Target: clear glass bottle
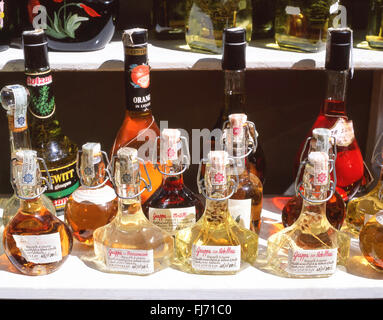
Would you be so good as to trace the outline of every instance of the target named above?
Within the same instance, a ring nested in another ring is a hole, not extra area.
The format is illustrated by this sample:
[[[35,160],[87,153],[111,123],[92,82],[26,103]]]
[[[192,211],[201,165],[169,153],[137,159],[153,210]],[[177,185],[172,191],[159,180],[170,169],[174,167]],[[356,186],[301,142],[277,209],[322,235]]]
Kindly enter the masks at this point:
[[[72,235],[69,228],[66,224],[51,213],[44,205],[40,196],[47,188],[47,186],[52,187],[51,180],[49,174],[47,175],[48,179],[41,177],[41,173],[39,165],[36,151],[30,150],[21,150],[16,152],[16,156],[11,162],[12,172],[11,181],[17,195],[20,199],[20,207],[17,213],[8,224],[4,230],[3,235],[3,242],[5,253],[12,264],[22,273],[28,275],[43,275],[51,273],[57,270],[66,260],[72,249]]]
[[[253,18],[253,24],[252,39],[258,39],[272,37],[274,30],[275,8],[275,0],[252,0]]]
[[[222,68],[224,76],[224,104],[217,119],[212,131],[216,129],[222,130],[223,125],[228,121],[229,114],[239,113],[243,113],[247,114],[246,109],[246,84],[245,80],[246,76],[246,52],[245,29],[241,28],[228,28],[224,30],[224,46],[222,58]],[[258,138],[258,146],[254,152],[250,153],[247,158],[249,162],[250,171],[257,176],[263,184],[265,183],[266,167],[266,159],[261,145]],[[211,144],[211,150],[222,150],[215,146],[216,143],[214,134],[212,135]],[[253,137],[256,132],[252,132]]]
[[[161,270],[169,266],[173,257],[174,245],[173,237],[168,233],[152,223],[146,218],[142,210],[140,196],[144,190],[140,190],[140,182],[144,181],[140,176],[140,167],[139,162],[143,163],[143,159],[137,157],[137,150],[129,147],[123,147],[118,150],[117,154],[112,162],[115,189],[118,196],[118,211],[116,217],[108,224],[95,230],[93,234],[94,240],[94,250],[97,261],[97,267],[102,271],[116,273],[123,273],[139,275],[148,275]],[[149,184],[145,183],[145,188],[151,189],[150,176],[146,173],[149,180]]]
[[[29,93],[27,89],[20,85],[8,85],[1,89],[0,96],[0,101],[3,107],[7,111],[8,125],[9,131],[10,151],[11,159],[15,157],[17,151],[31,149],[31,144],[27,118],[27,109],[29,101]],[[7,201],[4,207],[2,219],[4,227],[16,214],[20,207],[20,200],[14,193]],[[41,200],[48,210],[54,215],[56,215],[56,210],[51,200],[46,195],[42,194],[41,196]]]
[[[184,184],[183,177],[183,173],[188,169],[190,162],[190,157],[188,143],[185,137],[181,137],[181,131],[177,129],[163,129],[160,138],[160,164],[157,168],[163,176],[163,182],[161,187],[147,200],[143,206],[143,210],[146,216],[150,221],[163,229],[173,235],[179,230],[192,225],[199,220],[203,213],[204,209],[204,203]],[[157,150],[158,138],[153,147]],[[152,163],[158,163],[157,156]]]
[[[225,28],[236,27],[243,27],[246,31],[246,41],[250,43],[252,32],[252,9],[251,0],[187,0],[185,28],[186,41],[190,48],[194,50],[219,54],[222,52],[223,32]]]
[[[150,80],[150,67],[148,63],[147,43],[148,33],[146,29],[135,28],[124,31],[122,39],[124,47],[125,57],[125,73],[126,109],[125,117],[115,139],[111,154],[114,156],[121,147],[131,147],[137,149],[141,158],[145,160],[145,164],[151,178],[152,184],[152,191],[145,190],[141,196],[143,204],[158,188],[162,182],[162,175],[154,166],[151,162],[151,154],[146,155],[146,148],[142,153],[139,148],[147,143],[147,139],[153,140],[161,134],[151,109]],[[140,165],[141,171],[141,175],[145,174],[143,165]]]
[[[154,0],[153,4],[154,28],[156,37],[163,40],[170,39],[184,39],[185,35],[185,26],[186,4],[186,0]]]
[[[205,174],[205,178],[199,182],[200,191],[206,196],[206,203],[205,212],[198,222],[192,226],[178,231],[175,236],[175,257],[173,266],[185,272],[201,274],[217,274],[224,275],[237,273],[250,264],[254,263],[257,255],[258,239],[258,235],[254,232],[240,226],[232,217],[229,211],[228,200],[235,192],[238,181],[233,181],[231,174],[234,166],[230,166],[228,155],[226,151],[211,151],[208,156],[207,162],[205,159],[201,159],[199,175],[201,171],[202,163],[206,161]],[[201,184],[205,183],[205,187]]]
[[[30,31],[24,31],[22,36],[25,64],[25,71],[27,87],[31,96],[31,102],[28,107],[30,116],[29,120],[32,148],[37,151],[38,155],[45,160],[48,170],[53,182],[53,189],[46,192],[46,195],[53,201],[58,216],[63,215],[65,204],[71,193],[79,187],[79,180],[76,171],[76,157],[78,149],[76,144],[65,135],[56,114],[56,105],[52,85],[52,73],[49,65],[47,39],[45,32],[42,30],[34,30]],[[44,175],[47,172],[42,171]]]
[[[330,129],[332,135],[336,140],[337,151],[336,168],[337,191],[346,202],[353,198],[363,185],[369,184],[368,170],[365,168],[363,158],[358,143],[354,133],[353,121],[349,119],[346,110],[346,100],[347,86],[350,75],[350,56],[352,48],[352,31],[347,28],[331,29],[329,31],[328,42],[326,52],[326,62],[325,66],[327,78],[327,90],[324,102],[321,107],[319,114],[310,131],[307,137],[311,136],[312,130],[316,128],[326,128]],[[306,139],[302,143],[296,157],[295,166],[296,173],[299,166],[302,153],[303,151],[303,158],[307,157],[307,151],[303,150]]]
[[[327,32],[328,28],[331,27],[331,22],[338,10],[339,0],[276,0],[275,33],[275,39],[279,46],[283,48],[288,49],[312,52],[316,52],[325,48]]]
[[[324,128],[317,128],[312,131],[312,137],[308,138],[306,144],[309,151],[325,152],[329,154],[331,161],[336,161],[336,150],[333,139],[331,137],[331,130]],[[331,225],[336,229],[340,230],[343,224],[346,214],[346,205],[340,194],[336,190],[333,195],[326,203],[326,216]],[[292,197],[289,200],[285,205],[282,211],[282,222],[285,228],[291,225],[298,219],[302,209],[303,200],[298,191],[296,191],[296,194]],[[300,174],[297,174],[295,185],[297,186],[300,179],[301,179]],[[308,159],[301,159],[301,165]],[[331,172],[332,178],[335,172]],[[304,150],[306,150],[305,146]]]
[[[370,0],[369,12],[367,32],[366,39],[370,47],[377,49],[383,49],[383,0]]]
[[[229,210],[232,216],[241,226],[251,230],[259,234],[260,230],[262,205],[263,199],[263,185],[257,176],[250,171],[250,166],[248,156],[251,153],[257,148],[257,132],[254,124],[248,121],[246,114],[239,113],[229,115],[229,120],[223,128],[224,133],[225,149],[233,160],[234,159],[239,181],[236,191],[228,201]],[[253,131],[256,135],[252,136]]]
[[[111,222],[117,213],[118,205],[117,196],[113,188],[108,185],[109,178],[107,167],[109,163],[106,153],[102,151],[100,143],[94,143],[88,142],[82,146],[82,150],[79,151],[77,165],[78,163],[77,171],[82,185],[70,196],[66,204],[65,211],[65,220],[70,227],[73,235],[78,241],[87,245],[93,245],[93,234],[94,230]]]
[[[323,152],[311,152],[308,157],[303,178],[304,190],[304,194],[300,191],[303,201],[303,205],[301,213],[298,219],[290,226],[270,236],[267,243],[267,264],[265,268],[277,275],[285,277],[296,278],[305,278],[328,277],[335,273],[337,264],[345,265],[349,255],[350,243],[350,239],[348,235],[334,228],[328,221],[326,217],[326,202],[333,194],[335,190],[335,185],[331,182],[331,193],[328,197],[328,191],[330,182],[329,175],[329,158],[327,153]]]

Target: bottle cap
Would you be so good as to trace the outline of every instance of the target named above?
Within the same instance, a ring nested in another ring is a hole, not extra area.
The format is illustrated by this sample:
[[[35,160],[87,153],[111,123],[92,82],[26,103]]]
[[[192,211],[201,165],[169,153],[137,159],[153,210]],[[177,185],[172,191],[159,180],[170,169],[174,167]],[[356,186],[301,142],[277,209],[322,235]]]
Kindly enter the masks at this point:
[[[136,160],[138,156],[138,152],[137,149],[132,148],[128,147],[121,147],[117,152],[117,157],[119,158],[123,158],[128,159],[131,161],[132,161]]]
[[[46,45],[47,43],[47,38],[46,34],[43,29],[35,29],[37,30],[32,30],[24,31],[22,34],[22,40],[23,46],[27,46]]]
[[[239,27],[232,28],[228,28],[224,29],[223,36],[223,45],[222,68],[224,70],[241,70],[246,68],[246,44],[247,46],[246,37],[246,29]]]
[[[133,29],[128,29],[124,31],[122,37],[123,43],[125,47],[133,47],[146,45],[148,40],[148,33],[147,29],[141,28],[131,28]]]
[[[47,38],[45,32],[41,29],[37,29],[39,30],[24,31],[22,35],[22,41],[24,53],[25,68],[31,70],[39,70],[45,68],[49,69],[48,51],[48,47]]]
[[[82,150],[84,153],[91,154],[94,156],[96,156],[100,155],[101,151],[101,144],[99,143],[90,142],[86,143],[82,146]]]
[[[331,28],[328,30],[328,34],[326,50],[326,59],[325,68],[329,70],[340,71],[348,70],[350,67],[350,59],[353,41],[352,36],[352,30],[349,28]]]
[[[177,160],[178,158],[178,143],[180,140],[181,132],[177,129],[172,129],[166,128],[161,132],[161,136],[163,140],[163,145],[161,151],[162,157],[161,155],[161,160],[165,162],[169,160],[170,161]]]

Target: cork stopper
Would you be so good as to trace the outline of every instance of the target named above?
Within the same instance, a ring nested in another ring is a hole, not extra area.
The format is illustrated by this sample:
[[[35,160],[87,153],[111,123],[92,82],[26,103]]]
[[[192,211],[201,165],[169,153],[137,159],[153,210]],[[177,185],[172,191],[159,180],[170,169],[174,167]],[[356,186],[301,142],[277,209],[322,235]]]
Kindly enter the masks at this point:
[[[329,157],[327,153],[325,152],[318,152],[317,151],[309,153],[308,159],[313,168],[313,172],[310,173],[313,175],[313,184],[319,186],[323,186],[328,184],[329,180],[329,167],[328,163],[329,161]]]
[[[329,150],[331,146],[331,141],[330,143],[331,137],[331,132],[329,129],[323,128],[317,128],[312,131],[313,138],[315,139],[315,145],[313,146],[314,150],[320,152],[320,151],[328,153]]]
[[[208,163],[210,166],[210,180],[212,185],[225,185],[226,183],[226,167],[229,163],[229,159],[228,154],[226,151],[216,150],[214,151],[210,151],[208,155]]]
[[[132,162],[137,160],[138,154],[138,153],[137,149],[132,148],[128,147],[122,147],[124,148],[120,148],[117,152],[117,157],[121,159],[125,159]]]
[[[163,143],[161,151],[161,160],[162,162],[173,161],[178,159],[178,144],[180,140],[181,133],[180,130],[176,129],[169,129],[167,128],[162,130],[161,136],[163,140]]]

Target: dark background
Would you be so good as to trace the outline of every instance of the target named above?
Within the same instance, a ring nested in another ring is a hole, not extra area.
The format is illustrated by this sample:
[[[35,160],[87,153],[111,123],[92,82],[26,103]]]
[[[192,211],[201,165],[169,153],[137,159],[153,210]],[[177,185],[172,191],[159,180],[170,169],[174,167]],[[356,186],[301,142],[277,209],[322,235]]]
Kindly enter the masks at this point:
[[[284,192],[293,181],[292,171],[294,159],[299,146],[318,114],[325,92],[325,71],[300,71],[296,70],[254,71],[248,70],[247,75],[247,108],[249,120],[255,122],[266,157],[267,167],[265,194],[279,194]],[[124,117],[125,107],[123,72],[61,72],[53,72],[58,117],[66,134],[80,145],[90,141],[100,141],[104,150],[109,151]],[[223,104],[223,76],[221,71],[151,71],[152,107],[156,121],[167,120],[170,127],[185,128],[191,136],[191,129],[212,128]],[[356,136],[363,154],[365,153],[369,116],[372,81],[372,71],[357,71],[349,86],[347,111],[354,123]],[[119,24],[120,29],[137,26],[151,28],[151,0],[134,1],[122,0]],[[9,138],[5,111],[0,113],[0,193],[12,193],[9,181]],[[367,0],[346,1],[353,10],[348,9],[349,20],[361,38],[366,24]],[[0,87],[10,84],[18,83],[25,84],[23,72],[0,72]],[[185,175],[185,180],[188,186],[196,191],[196,165],[192,167]]]

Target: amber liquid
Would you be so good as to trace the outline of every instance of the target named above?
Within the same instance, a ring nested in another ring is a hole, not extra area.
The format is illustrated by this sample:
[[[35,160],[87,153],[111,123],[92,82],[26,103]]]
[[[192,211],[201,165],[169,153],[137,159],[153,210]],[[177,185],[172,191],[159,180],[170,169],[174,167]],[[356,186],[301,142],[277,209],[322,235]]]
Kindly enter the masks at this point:
[[[157,123],[154,121],[151,110],[140,112],[127,110],[123,123],[116,137],[112,151],[112,155],[116,155],[117,151],[122,147],[128,146],[137,149],[145,143],[147,142],[148,138],[144,141],[138,141],[137,136],[140,131],[144,129],[151,129],[158,137],[160,133]],[[156,170],[150,161],[145,162],[152,185],[152,189],[150,192],[146,190],[141,194],[141,200],[144,204],[148,198],[158,189],[162,182],[162,176],[160,172]],[[140,172],[141,176],[146,178],[146,174],[143,166],[140,163]],[[144,156],[149,157],[149,153]]]
[[[383,271],[383,225],[378,222],[374,216],[362,227],[359,238],[359,242],[360,248],[364,256],[370,264],[372,266],[379,271]]]
[[[73,236],[79,241],[87,245],[93,245],[93,232],[98,228],[107,224],[112,221],[116,214],[118,209],[118,202],[117,198],[112,201],[102,204],[96,204],[88,201],[80,202],[76,202],[71,195],[66,205],[65,212],[65,218],[67,222],[71,227]]]
[[[6,254],[12,264],[22,273],[28,275],[42,275],[51,273],[57,270],[64,262],[66,260],[72,249],[73,242],[71,233],[67,225],[53,215],[40,203],[31,201],[25,203],[24,207],[20,208],[17,214],[10,222],[5,229],[3,235],[3,243]],[[12,235],[43,235],[56,233],[60,233],[60,238],[62,255],[62,259],[59,261],[51,263],[38,264],[27,261],[23,256],[17,245]]]

